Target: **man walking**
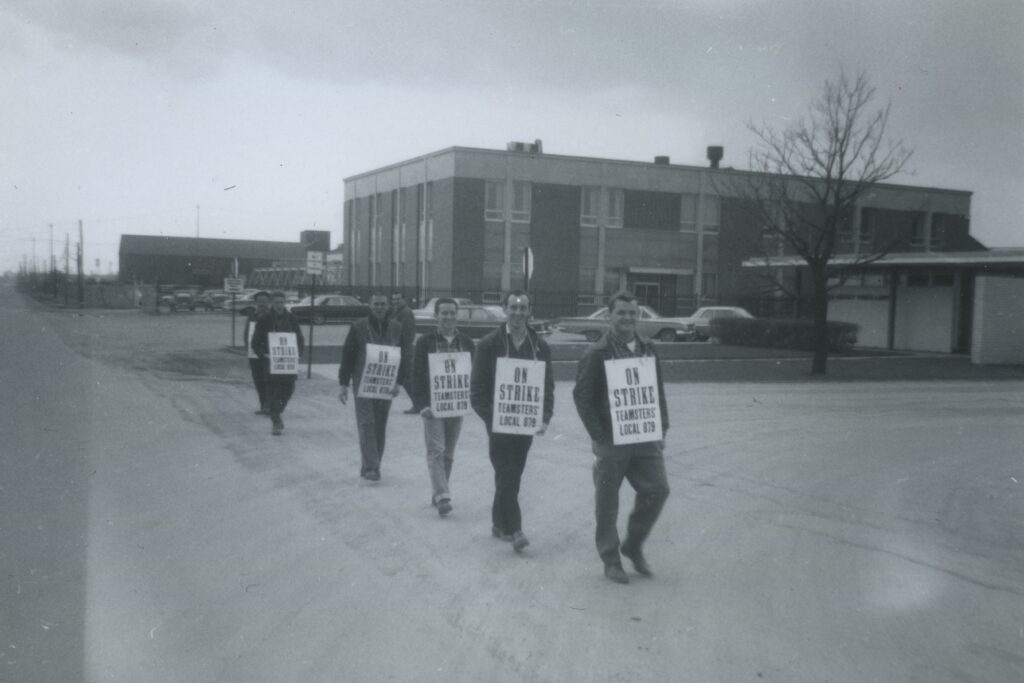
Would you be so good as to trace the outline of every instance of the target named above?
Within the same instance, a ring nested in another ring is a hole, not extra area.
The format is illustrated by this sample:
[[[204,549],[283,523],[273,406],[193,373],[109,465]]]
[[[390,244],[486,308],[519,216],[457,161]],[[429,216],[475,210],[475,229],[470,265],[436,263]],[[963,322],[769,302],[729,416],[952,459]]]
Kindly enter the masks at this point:
[[[438,328],[416,340],[412,372],[411,393],[414,408],[423,418],[427,465],[432,487],[432,503],[441,517],[448,515],[452,509],[449,481],[452,469],[454,452],[463,422],[463,416],[471,411],[469,388],[474,344],[468,336],[458,331],[456,324],[458,305],[453,298],[439,298],[433,306]]]
[[[253,297],[257,309],[248,316],[244,332],[244,344],[246,349],[253,381],[258,396],[259,408],[254,412],[259,415],[270,415],[267,398],[267,390],[265,364],[252,349],[251,344],[257,320],[270,310],[270,294],[265,291],[259,291]]]
[[[530,543],[522,530],[521,510],[518,501],[521,479],[534,434],[544,435],[552,416],[554,404],[554,383],[549,346],[527,324],[531,311],[531,299],[525,291],[513,291],[506,296],[504,308],[508,321],[481,340],[474,359],[471,382],[472,407],[485,423],[489,439],[489,455],[495,474],[495,493],[492,508],[492,536],[512,542],[515,551],[522,551]]]
[[[355,409],[361,454],[361,476],[370,481],[379,481],[381,461],[384,451],[387,422],[392,398],[398,393],[398,385],[393,382],[400,376],[409,361],[401,347],[401,326],[396,322],[387,320],[388,300],[386,294],[374,292],[370,297],[370,316],[353,322],[343,346],[341,362],[339,367],[340,399],[342,404],[347,404],[349,384],[353,384]]]
[[[407,354],[411,360],[414,352],[414,343],[416,336],[416,329],[415,316],[408,306],[403,293],[396,291],[391,294],[391,306],[388,316],[389,320],[397,322],[401,328],[401,346],[403,354]],[[411,364],[407,365],[405,376],[399,378],[399,385],[405,388],[411,399]],[[419,412],[414,405],[405,411],[405,414],[415,414]]]
[[[285,293],[280,291],[274,291],[271,296],[272,302],[270,310],[257,321],[251,344],[252,349],[263,363],[267,386],[268,411],[272,421],[272,434],[276,436],[283,432],[284,424],[281,417],[293,393],[298,372],[298,359],[304,348],[304,340],[300,325],[291,313],[285,309]],[[271,336],[276,333],[294,334],[295,347],[279,345],[277,338],[271,345]]]
[[[629,558],[638,573],[650,577],[652,572],[644,557],[642,546],[658,518],[669,492],[663,455],[664,435],[669,425],[660,364],[653,342],[635,334],[639,306],[636,297],[627,291],[612,295],[609,301],[609,330],[603,337],[588,348],[579,362],[573,396],[578,413],[592,441],[597,550],[604,564],[604,576],[617,583],[628,583],[629,579],[622,567],[620,554]],[[629,517],[625,541],[620,544],[617,526],[620,486],[625,477],[636,491],[634,508]]]

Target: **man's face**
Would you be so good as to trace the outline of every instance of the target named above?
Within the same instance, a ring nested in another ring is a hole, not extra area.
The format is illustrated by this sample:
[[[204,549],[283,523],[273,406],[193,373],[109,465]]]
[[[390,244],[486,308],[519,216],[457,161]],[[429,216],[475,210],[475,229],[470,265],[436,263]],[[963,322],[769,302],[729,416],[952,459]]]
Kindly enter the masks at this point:
[[[265,313],[269,310],[270,306],[270,298],[266,296],[258,296],[255,300],[257,309],[259,313]]]
[[[393,309],[397,311],[402,309],[405,305],[404,295],[400,294],[394,294],[391,298],[391,304]]]
[[[371,297],[370,302],[370,307],[371,313],[376,319],[381,320],[387,315],[388,307],[388,300],[386,296],[382,295],[376,296],[377,295]]]
[[[443,335],[449,336],[453,335],[456,327],[457,311],[457,305],[449,303],[443,303],[439,305],[436,315],[438,322],[438,326]]]
[[[285,298],[282,296],[275,296],[272,300],[272,305],[275,312],[280,313],[285,310]]]
[[[523,331],[530,316],[531,307],[531,303],[527,295],[511,295],[506,300],[504,310],[508,320],[508,326],[510,330]]]
[[[616,300],[610,313],[609,318],[611,328],[614,334],[621,338],[627,339],[631,339],[635,333],[639,307],[638,302],[634,301],[629,302],[620,300]]]

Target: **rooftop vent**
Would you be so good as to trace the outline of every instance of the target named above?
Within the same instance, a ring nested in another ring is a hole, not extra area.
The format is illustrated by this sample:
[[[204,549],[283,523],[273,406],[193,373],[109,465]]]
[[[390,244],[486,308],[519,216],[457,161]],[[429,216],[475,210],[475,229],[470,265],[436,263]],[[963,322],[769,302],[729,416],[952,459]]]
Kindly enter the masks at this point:
[[[670,156],[654,156],[654,163],[660,165],[670,165]]]
[[[714,169],[719,168],[719,163],[722,159],[724,155],[724,148],[721,146],[708,146],[706,154],[707,158],[710,162],[710,167]]]
[[[536,154],[543,153],[542,139],[537,139],[532,143],[512,141],[507,143],[506,151]]]

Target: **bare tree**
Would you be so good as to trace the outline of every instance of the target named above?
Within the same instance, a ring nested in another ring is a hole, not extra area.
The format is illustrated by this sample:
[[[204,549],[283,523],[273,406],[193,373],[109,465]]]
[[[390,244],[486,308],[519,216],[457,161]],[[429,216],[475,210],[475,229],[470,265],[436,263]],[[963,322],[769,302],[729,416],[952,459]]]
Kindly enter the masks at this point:
[[[902,170],[913,152],[900,141],[889,141],[886,136],[891,103],[877,109],[871,109],[876,92],[863,71],[852,80],[842,72],[837,82],[826,81],[822,95],[811,103],[807,114],[781,130],[765,125],[747,124],[759,141],[750,154],[751,175],[746,173],[741,188],[733,188],[746,202],[760,226],[758,243],[769,265],[775,255],[797,255],[809,268],[813,291],[812,310],[814,324],[812,374],[826,373],[828,350],[827,314],[829,290],[843,283],[850,271],[879,259],[896,243],[874,245],[860,252],[861,241],[854,236],[852,250],[837,263],[835,257],[854,225],[859,199],[874,184],[887,180]]]

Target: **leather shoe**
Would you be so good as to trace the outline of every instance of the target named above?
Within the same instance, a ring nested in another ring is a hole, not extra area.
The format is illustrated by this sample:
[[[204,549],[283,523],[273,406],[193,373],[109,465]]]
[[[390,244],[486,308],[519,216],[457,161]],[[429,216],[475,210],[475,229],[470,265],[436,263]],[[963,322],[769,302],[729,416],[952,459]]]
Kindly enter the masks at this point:
[[[449,500],[443,499],[437,503],[437,508],[439,516],[444,517],[448,515],[452,511],[452,506]]]
[[[522,531],[514,531],[511,537],[513,548],[516,552],[519,552],[529,545],[529,541]]]
[[[370,481],[379,481],[381,477],[380,473],[377,471],[368,471],[361,476],[366,479]]]
[[[604,573],[607,578],[614,582],[622,584],[629,584],[629,578],[621,566],[622,565],[609,564],[604,566]]]
[[[272,435],[281,435],[284,427],[283,421],[279,418],[274,418],[272,430]]]
[[[652,577],[653,573],[650,567],[646,561],[642,553],[639,549],[635,550],[624,548],[620,550],[621,554],[629,559],[638,573],[646,577]]]

